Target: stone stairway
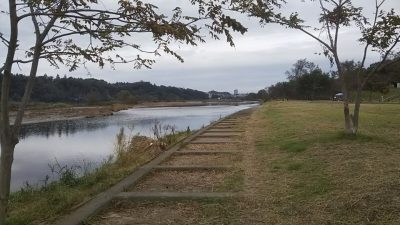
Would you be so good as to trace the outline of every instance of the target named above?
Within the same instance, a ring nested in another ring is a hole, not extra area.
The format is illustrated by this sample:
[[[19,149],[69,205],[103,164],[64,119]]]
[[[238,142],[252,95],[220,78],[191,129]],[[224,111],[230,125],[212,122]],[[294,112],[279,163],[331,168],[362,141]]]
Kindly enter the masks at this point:
[[[239,124],[239,120],[227,119],[216,124],[211,128],[220,129],[226,129],[230,132],[223,131],[215,132],[209,134],[207,129],[173,154],[159,165],[152,167],[152,172],[141,179],[136,185],[117,196],[120,198],[133,200],[138,199],[165,199],[169,198],[178,199],[220,198],[233,197],[234,193],[216,191],[215,188],[225,175],[235,168],[229,160],[231,159],[228,154],[241,154],[235,147],[235,151],[227,151],[221,152],[216,149],[221,149],[220,144],[235,144],[240,142],[240,134],[234,132]],[[208,150],[197,150],[190,145],[208,145]]]
[[[129,216],[130,209],[121,210],[114,206],[122,204],[121,202],[153,202],[174,201],[178,203],[182,201],[212,200],[231,199],[239,196],[242,190],[234,185],[226,185],[227,181],[231,180],[238,176],[241,172],[242,153],[244,148],[242,144],[243,132],[241,124],[249,113],[241,112],[219,121],[203,129],[179,144],[166,151],[154,160],[139,169],[129,177],[113,187],[104,194],[97,197],[87,204],[59,221],[56,225],[77,225],[82,223],[86,218],[91,217],[85,224],[111,224],[115,225],[124,224],[157,224],[150,220],[146,222],[146,215],[138,218],[138,209],[133,215]],[[153,205],[149,208],[158,208]]]

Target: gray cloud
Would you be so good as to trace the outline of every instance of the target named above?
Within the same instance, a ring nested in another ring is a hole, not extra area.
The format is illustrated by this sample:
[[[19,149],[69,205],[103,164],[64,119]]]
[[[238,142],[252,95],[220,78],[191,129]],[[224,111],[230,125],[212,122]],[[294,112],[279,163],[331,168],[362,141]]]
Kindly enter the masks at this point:
[[[314,54],[321,51],[320,46],[313,40],[298,31],[290,30],[274,25],[270,25],[260,28],[257,20],[247,18],[240,14],[238,18],[249,28],[249,32],[243,36],[238,34],[234,35],[236,47],[232,48],[226,42],[210,40],[206,43],[195,47],[175,44],[173,48],[184,57],[185,63],[180,63],[172,57],[164,55],[156,59],[157,63],[152,70],[133,70],[131,65],[118,65],[114,71],[107,66],[102,70],[98,69],[96,65],[87,65],[92,77],[112,82],[129,82],[143,80],[158,84],[178,86],[199,89],[204,91],[217,90],[231,91],[236,88],[243,92],[255,91],[285,79],[284,72],[289,69],[296,60],[302,58],[307,58],[317,63],[326,70],[330,70],[329,61],[322,56]],[[341,60],[360,60],[362,48],[356,41],[360,35],[356,28],[342,30],[340,41]],[[314,19],[318,14],[318,7],[313,3],[305,3],[299,0],[291,0],[286,11],[297,11],[313,26],[318,26]],[[55,76],[57,74],[85,78],[89,77],[86,70],[82,68],[70,74],[66,69],[55,70],[43,61],[39,69],[39,74],[46,74]],[[178,5],[187,10],[194,12],[194,8],[188,5],[187,0],[174,0],[168,1],[168,6],[164,5],[158,1],[150,1],[160,6],[160,10],[167,12],[172,8]],[[20,33],[21,43],[31,42],[33,33],[28,20],[22,26],[24,27]],[[363,6],[367,14],[372,16],[374,0],[356,0],[353,4]],[[400,9],[400,0],[388,0],[385,8]],[[150,48],[152,43],[144,35],[136,39]],[[373,53],[369,55],[368,62],[372,62],[380,58],[378,54]],[[0,31],[7,34],[7,23],[0,23]],[[122,50],[117,53],[127,55],[137,55],[129,50]],[[15,72],[26,73],[27,68],[23,66],[20,72],[16,67]],[[0,52],[0,59],[4,58],[4,47]],[[0,5],[6,5],[5,0],[0,0]],[[105,6],[108,7],[108,1],[103,1]],[[6,20],[3,14],[0,19]],[[18,55],[22,57],[23,51]],[[27,44],[22,47],[27,48]]]

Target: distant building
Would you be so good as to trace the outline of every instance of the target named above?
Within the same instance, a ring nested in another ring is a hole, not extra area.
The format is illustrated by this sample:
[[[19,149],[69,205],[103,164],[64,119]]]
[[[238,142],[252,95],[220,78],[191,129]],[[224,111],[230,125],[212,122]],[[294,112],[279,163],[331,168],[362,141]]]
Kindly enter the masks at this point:
[[[246,97],[250,94],[247,93],[241,93],[239,94],[235,97],[244,98]]]
[[[238,89],[235,89],[234,91],[234,95],[235,97],[238,96],[239,92]]]
[[[213,91],[208,92],[209,98],[212,99],[228,99],[232,98],[232,94],[228,92],[218,92],[213,90]]]

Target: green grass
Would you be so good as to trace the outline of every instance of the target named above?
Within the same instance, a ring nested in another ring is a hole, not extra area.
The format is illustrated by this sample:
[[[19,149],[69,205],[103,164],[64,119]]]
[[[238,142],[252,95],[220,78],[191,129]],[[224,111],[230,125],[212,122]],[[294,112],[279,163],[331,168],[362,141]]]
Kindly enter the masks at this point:
[[[202,219],[201,224],[211,224],[215,225],[226,224],[235,224],[235,220],[237,220],[237,215],[235,215],[235,202],[231,201],[213,201],[209,200],[207,201],[203,201],[200,207],[201,217]]]
[[[333,188],[331,179],[327,175],[324,170],[323,165],[317,161],[308,160],[300,164],[303,166],[296,171],[296,175],[301,179],[293,186],[293,190],[291,192],[293,201],[298,201],[300,197],[300,199],[311,199],[317,196],[322,195],[329,192]]]
[[[224,179],[222,184],[217,187],[216,186],[216,191],[223,192],[232,192],[243,191],[244,179],[243,171],[239,170],[235,170]]]
[[[297,171],[301,170],[304,166],[304,163],[302,162],[292,162],[288,163],[286,168],[287,168],[288,171]]]
[[[120,180],[127,175],[137,166],[142,162],[138,161],[130,166],[123,168],[113,164],[107,163],[92,173],[82,177],[73,177],[67,178],[63,181],[52,183],[40,188],[30,187],[26,187],[17,192],[12,193],[10,201],[10,211],[8,217],[7,224],[12,225],[33,224],[37,224],[41,221],[52,221],[72,207],[80,203],[83,199],[87,199],[96,194],[106,189]]]
[[[305,151],[307,148],[307,144],[303,142],[293,141],[286,141],[288,142],[284,142],[280,147],[284,150],[291,153],[299,153]]]
[[[334,102],[312,102],[291,101],[287,102],[271,102],[264,105],[256,112],[254,118],[259,121],[253,125],[258,162],[263,166],[260,173],[260,183],[264,183],[264,188],[259,192],[260,196],[268,196],[260,204],[273,208],[264,212],[270,223],[278,224],[400,224],[400,218],[396,212],[400,212],[400,201],[392,196],[400,196],[400,180],[396,171],[400,171],[400,137],[399,133],[400,125],[400,104],[365,104],[361,105],[360,128],[358,135],[348,135],[343,132],[344,125],[342,111],[342,104]]]

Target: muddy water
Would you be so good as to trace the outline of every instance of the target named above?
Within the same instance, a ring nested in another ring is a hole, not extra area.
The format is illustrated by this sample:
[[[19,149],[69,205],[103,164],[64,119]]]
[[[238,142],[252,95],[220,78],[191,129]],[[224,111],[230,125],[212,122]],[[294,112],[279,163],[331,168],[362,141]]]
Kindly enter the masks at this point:
[[[171,125],[175,126],[177,130],[186,130],[188,126],[191,130],[198,129],[210,122],[226,116],[243,109],[253,107],[256,105],[241,105],[237,106],[206,106],[184,107],[140,108],[125,110],[106,117],[41,123],[31,124],[24,126],[20,143],[16,147],[15,157],[12,174],[12,190],[17,190],[28,183],[38,185],[42,184],[48,174],[52,180],[57,175],[51,172],[50,165],[58,164],[62,166],[67,165],[72,166],[72,165],[84,167],[89,170],[94,168],[111,155],[113,154],[115,140],[115,136],[123,126],[128,134],[138,134],[149,136],[154,135],[151,128],[157,120],[164,125]]]

